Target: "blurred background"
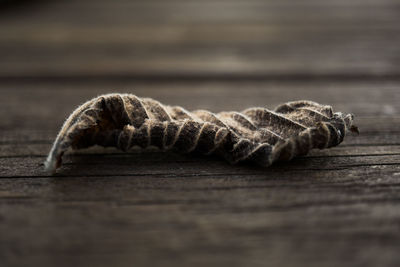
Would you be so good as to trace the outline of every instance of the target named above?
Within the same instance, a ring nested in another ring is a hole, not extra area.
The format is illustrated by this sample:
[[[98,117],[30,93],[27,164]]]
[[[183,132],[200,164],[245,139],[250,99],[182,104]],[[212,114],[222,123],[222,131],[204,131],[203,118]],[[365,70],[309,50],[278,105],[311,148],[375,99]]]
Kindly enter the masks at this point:
[[[400,61],[399,35],[400,9],[399,1],[393,0],[214,0],[195,1],[191,0],[151,0],[145,1],[117,0],[113,1],[99,0],[39,1],[3,0],[0,18],[0,77],[60,77],[64,78],[109,77],[222,77],[226,78],[241,77],[303,78],[312,76],[339,77],[392,76],[398,74]]]

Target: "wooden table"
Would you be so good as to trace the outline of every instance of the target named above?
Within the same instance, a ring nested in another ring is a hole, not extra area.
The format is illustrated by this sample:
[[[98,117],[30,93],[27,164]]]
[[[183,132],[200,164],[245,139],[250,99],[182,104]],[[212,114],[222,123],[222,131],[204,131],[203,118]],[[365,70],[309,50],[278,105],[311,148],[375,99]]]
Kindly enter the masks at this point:
[[[316,0],[290,1],[232,0],[108,1],[73,0],[69,1],[25,1],[0,9],[0,266],[400,266],[400,2],[393,0]],[[65,164],[55,178],[44,173],[42,164],[56,134],[69,112],[89,98],[108,92],[126,92],[156,98],[164,103],[181,105],[189,109],[240,110],[250,106],[274,107],[280,103],[292,100],[307,99],[331,105],[337,110],[354,113],[361,133],[358,137],[347,136],[343,145],[326,151],[314,151],[310,155],[264,169],[250,164],[232,166],[217,158],[154,152],[124,154],[114,150],[93,149],[66,156]]]

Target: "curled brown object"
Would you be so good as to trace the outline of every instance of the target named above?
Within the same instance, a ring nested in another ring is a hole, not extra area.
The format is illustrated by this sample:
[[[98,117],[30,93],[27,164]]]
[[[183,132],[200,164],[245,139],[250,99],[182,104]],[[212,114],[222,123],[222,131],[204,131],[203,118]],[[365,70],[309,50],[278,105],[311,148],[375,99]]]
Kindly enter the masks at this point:
[[[279,160],[289,160],[296,156],[305,154],[313,148],[321,149],[338,145],[342,142],[347,131],[358,132],[357,127],[353,126],[353,115],[338,112],[334,114],[331,107],[308,101],[300,101],[290,102],[280,105],[273,111],[260,107],[250,108],[240,112],[223,112],[215,114],[205,110],[198,110],[190,112],[179,106],[167,106],[149,98],[142,98],[129,94],[110,94],[97,97],[85,103],[72,113],[62,127],[45,162],[45,167],[47,171],[53,172],[61,166],[62,156],[69,148],[76,149],[86,148],[95,145],[117,147],[125,152],[135,146],[146,147],[155,146],[165,151],[173,149],[179,152],[187,153],[194,151],[204,154],[216,153],[232,163],[243,161],[253,161],[263,166],[268,166]]]

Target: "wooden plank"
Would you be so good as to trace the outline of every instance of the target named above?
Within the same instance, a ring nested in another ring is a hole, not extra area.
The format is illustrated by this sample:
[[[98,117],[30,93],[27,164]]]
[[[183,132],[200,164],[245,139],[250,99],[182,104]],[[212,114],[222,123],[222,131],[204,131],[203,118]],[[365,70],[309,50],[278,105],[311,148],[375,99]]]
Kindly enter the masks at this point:
[[[288,0],[280,1],[266,0],[268,1],[252,0],[228,1],[224,0],[214,1],[208,0],[200,2],[192,0],[138,1],[117,0],[112,2],[106,1],[80,0],[72,0],[67,2],[60,1],[52,2],[36,1],[36,4],[16,6],[13,11],[7,9],[8,13],[4,12],[4,18],[16,23],[23,16],[37,22],[50,23],[66,23],[74,25],[85,24],[93,24],[95,18],[97,24],[111,23],[116,24],[123,23],[149,23],[153,22],[160,23],[214,23],[221,22],[230,23],[234,22],[257,21],[267,22],[276,21],[284,21],[291,22],[299,20],[313,22],[317,19],[325,22],[334,21],[343,21],[363,18],[363,22],[373,24],[370,18],[383,23],[397,20],[396,13],[388,12],[399,6],[398,0],[367,0],[363,1],[357,0],[322,1],[312,0],[304,0],[295,2]]]
[[[191,176],[225,176],[240,175],[244,176],[259,175],[275,171],[282,172],[282,165],[278,165],[278,167],[262,168],[252,165],[242,168],[239,166],[231,166],[225,162],[214,158],[214,160],[198,158],[184,155],[180,156],[163,153],[157,154],[136,153],[125,155],[98,155],[66,157],[62,168],[60,171],[60,176],[87,177],[108,176],[106,177],[123,176],[164,176],[168,177]],[[321,157],[303,158],[298,159],[286,165],[289,172],[294,172],[299,171],[311,173],[315,171],[319,173],[325,170],[334,172],[343,169],[349,169],[362,167],[391,166],[399,167],[400,161],[400,157],[399,153],[394,153],[391,149],[386,149],[384,155],[374,155],[347,157],[340,156],[325,158]],[[50,175],[45,173],[43,167],[44,157],[12,158],[0,158],[0,164],[2,165],[0,178],[25,177],[46,177]],[[22,165],[27,168],[18,168]]]
[[[144,33],[136,33],[133,27],[102,29],[96,33],[90,29],[84,30],[80,29],[81,33],[71,32],[67,29],[58,28],[42,33],[47,35],[41,43],[36,43],[29,40],[11,41],[1,40],[1,51],[0,73],[1,77],[71,76],[78,75],[113,76],[122,74],[126,76],[157,75],[161,76],[206,74],[228,76],[244,74],[249,75],[284,75],[288,77],[302,75],[349,76],[353,75],[398,76],[398,54],[399,34],[398,30],[379,31],[375,34],[368,31],[360,34],[358,29],[342,34],[337,34],[322,28],[317,31],[311,30],[286,31],[278,28],[276,33],[270,33],[269,27],[260,29],[256,26],[241,27],[237,26],[208,26],[203,30],[183,26],[171,31],[190,32],[196,37],[191,42],[196,44],[184,44],[178,39],[191,37],[173,37],[172,45],[157,40],[152,43],[139,44],[135,42],[125,40],[125,36],[146,35],[162,36],[158,24]],[[100,44],[87,44],[83,41],[79,41],[80,35],[85,36],[97,35],[102,36],[109,36],[112,40],[102,40]],[[8,29],[0,35],[12,40],[13,36],[7,37],[7,33],[17,36],[39,35],[31,30]],[[48,39],[62,31],[76,43],[70,44],[62,39],[53,45]],[[226,37],[231,35],[255,42],[243,44],[241,40],[233,41]],[[203,43],[199,40],[209,40],[211,35],[223,38],[209,43]],[[260,40],[257,36],[265,36],[268,40]],[[391,42],[386,41],[386,36],[391,36]]]
[[[398,165],[395,170],[383,166],[371,168],[362,168],[324,173],[268,171],[255,177],[246,174],[221,177],[217,176],[113,177],[6,179],[0,179],[0,193],[2,253],[6,263],[50,265],[55,261],[64,266],[76,261],[77,266],[96,263],[102,266],[112,263],[121,266],[128,262],[140,265],[152,264],[179,265],[187,263],[198,265],[202,264],[239,266],[243,264],[256,266],[273,261],[278,265],[292,266],[295,260],[297,266],[340,264],[350,266],[367,260],[369,267],[379,263],[394,267],[398,262],[397,246],[399,238],[397,229],[400,218],[398,211]],[[365,254],[365,250],[375,252]]]
[[[76,1],[43,3],[32,9],[17,9],[1,15],[0,26],[0,77],[65,76],[83,75],[110,76],[123,74],[127,76],[156,75],[194,75],[200,73],[212,75],[314,75],[343,75],[399,76],[399,17],[398,1],[375,1],[362,2],[358,0],[346,1],[303,1],[294,3],[290,1],[208,1],[200,3],[196,1],[128,1],[87,1]]]
[[[2,130],[12,131],[11,136],[5,132],[3,138],[8,135],[11,139],[17,130],[22,134],[22,130],[29,130],[37,133],[35,139],[43,139],[38,136],[41,131],[50,131],[52,135],[57,131],[66,117],[80,104],[98,95],[115,92],[131,93],[144,97],[152,97],[165,104],[174,105],[180,105],[190,110],[199,109],[207,109],[215,112],[225,110],[242,110],[251,106],[265,106],[272,108],[281,103],[295,100],[306,99],[332,105],[335,110],[355,114],[362,124],[369,118],[380,117],[393,118],[392,127],[398,125],[400,94],[398,89],[400,85],[398,81],[375,82],[353,81],[346,82],[338,81],[217,81],[181,81],[177,80],[169,81],[153,82],[129,80],[116,82],[112,81],[60,81],[54,80],[50,82],[40,81],[33,83],[26,82],[0,83],[0,92],[7,97],[0,98],[0,117]],[[373,127],[374,131],[386,131],[378,119],[375,123],[371,123],[367,128],[363,127],[364,132],[369,132],[369,127]],[[51,139],[47,136],[47,140]]]

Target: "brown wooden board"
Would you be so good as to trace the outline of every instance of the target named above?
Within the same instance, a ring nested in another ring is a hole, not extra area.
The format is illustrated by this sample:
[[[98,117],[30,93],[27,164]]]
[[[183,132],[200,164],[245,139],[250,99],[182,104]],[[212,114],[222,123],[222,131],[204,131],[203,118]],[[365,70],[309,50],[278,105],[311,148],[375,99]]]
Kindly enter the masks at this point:
[[[400,170],[398,82],[289,81],[167,81],[151,82],[130,80],[119,82],[43,81],[32,84],[28,82],[10,82],[1,84],[1,112],[2,128],[0,144],[0,238],[1,257],[7,265],[25,265],[59,266],[116,265],[122,266],[141,265],[212,265],[255,266],[269,264],[288,266],[380,265],[395,266],[399,263],[398,253],[400,216],[398,203]],[[181,155],[154,151],[123,153],[113,149],[94,148],[67,155],[63,166],[55,178],[43,171],[43,162],[58,129],[69,112],[84,100],[102,93],[110,92],[115,83],[122,91],[154,97],[166,103],[183,105],[188,108],[209,108],[214,111],[225,110],[239,110],[251,105],[264,105],[273,107],[283,101],[305,98],[332,104],[335,109],[355,113],[361,133],[358,137],[349,136],[341,146],[325,151],[317,151],[288,163],[281,163],[266,169],[249,164],[232,166],[218,158],[192,155]]]
[[[399,74],[400,3],[395,0],[361,0],[319,1],[314,0],[296,1],[262,1],[258,0],[222,1],[128,1],[124,0],[110,1],[73,0],[69,1],[37,1],[24,8],[8,9],[0,14],[0,77],[75,76],[128,76],[137,75],[159,76],[179,75],[194,76],[202,74],[218,76],[351,76],[395,77]]]
[[[233,0],[203,1],[96,1],[21,1],[0,11],[0,266],[301,266],[400,266],[400,102],[399,47],[400,3],[394,0],[284,1]],[[94,148],[67,154],[63,166],[54,177],[43,171],[43,162],[62,123],[72,110],[90,98],[109,92],[131,93],[190,109],[208,109],[212,111],[241,110],[251,106],[274,107],[283,102],[306,99],[332,105],[335,111],[354,113],[360,136],[349,135],[340,146],[327,150],[316,150],[305,156],[264,168],[249,164],[231,165],[216,157],[164,153],[153,150],[123,153],[115,149]]]

